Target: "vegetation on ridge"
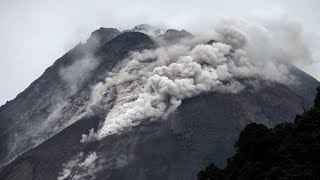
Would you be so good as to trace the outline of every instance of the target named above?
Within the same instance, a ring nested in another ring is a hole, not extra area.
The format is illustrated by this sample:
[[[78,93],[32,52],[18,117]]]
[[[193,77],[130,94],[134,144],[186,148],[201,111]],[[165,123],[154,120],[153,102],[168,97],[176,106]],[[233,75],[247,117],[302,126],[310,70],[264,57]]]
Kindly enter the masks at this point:
[[[261,124],[250,124],[246,126],[239,136],[239,138],[235,145],[237,152],[232,158],[228,159],[227,166],[223,169],[219,169],[212,163],[198,174],[198,180],[270,180],[278,179],[281,180],[313,180],[320,179],[320,86],[317,89],[318,92],[314,101],[314,106],[309,110],[296,117],[294,123],[282,123],[270,129]]]

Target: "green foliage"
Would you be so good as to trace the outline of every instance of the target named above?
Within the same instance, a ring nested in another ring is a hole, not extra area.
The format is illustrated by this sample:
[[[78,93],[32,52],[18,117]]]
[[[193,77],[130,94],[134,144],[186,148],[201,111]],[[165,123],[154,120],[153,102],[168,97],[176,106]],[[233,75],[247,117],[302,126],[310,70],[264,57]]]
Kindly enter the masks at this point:
[[[241,133],[235,146],[237,153],[231,158],[228,161],[227,167],[220,169],[216,167],[213,163],[205,169],[199,172],[198,176],[198,180],[275,180],[320,180],[320,87],[317,89],[318,93],[314,102],[314,107],[300,115],[298,115],[293,123],[282,123],[270,129],[263,125],[254,123],[247,125]]]

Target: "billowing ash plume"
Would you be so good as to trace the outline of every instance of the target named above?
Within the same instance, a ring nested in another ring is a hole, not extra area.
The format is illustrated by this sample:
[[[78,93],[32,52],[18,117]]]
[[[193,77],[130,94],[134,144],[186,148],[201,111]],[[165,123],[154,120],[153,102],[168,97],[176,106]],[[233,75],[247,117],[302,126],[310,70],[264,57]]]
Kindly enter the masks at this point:
[[[100,171],[102,167],[101,165],[103,160],[99,159],[96,152],[92,152],[85,156],[84,153],[79,153],[77,156],[67,163],[63,165],[64,168],[57,179],[60,180],[70,179],[74,180],[89,179],[95,179],[95,176],[96,172]]]
[[[243,20],[226,19],[217,24],[213,38],[217,40],[209,44],[205,42],[197,44],[204,37],[198,36],[181,41],[174,45],[167,45],[154,50],[147,50],[140,52],[132,52],[115,71],[109,74],[104,81],[93,87],[91,102],[92,105],[99,103],[106,95],[108,91],[116,90],[118,94],[115,104],[106,117],[105,121],[97,132],[91,131],[89,135],[83,135],[82,142],[100,139],[111,134],[121,132],[131,127],[138,125],[146,120],[164,119],[179,107],[183,99],[193,97],[203,93],[213,92],[228,93],[237,93],[256,81],[270,81],[284,83],[293,83],[296,79],[289,73],[288,64],[311,59],[309,50],[302,38],[300,28],[287,21],[271,28],[257,24],[249,23]]]
[[[250,23],[244,20],[226,19],[228,20],[223,20],[217,25],[216,30],[218,33],[220,40],[235,47],[244,49],[255,66],[264,66],[267,71],[262,73],[271,80],[277,79],[277,77],[270,77],[275,75],[277,76],[280,69],[276,69],[271,66],[276,65],[312,62],[312,56],[310,50],[310,48],[305,40],[304,40],[301,27],[297,24],[286,19],[281,21],[269,23],[265,26],[255,23]],[[286,67],[283,67],[281,73],[287,74]]]

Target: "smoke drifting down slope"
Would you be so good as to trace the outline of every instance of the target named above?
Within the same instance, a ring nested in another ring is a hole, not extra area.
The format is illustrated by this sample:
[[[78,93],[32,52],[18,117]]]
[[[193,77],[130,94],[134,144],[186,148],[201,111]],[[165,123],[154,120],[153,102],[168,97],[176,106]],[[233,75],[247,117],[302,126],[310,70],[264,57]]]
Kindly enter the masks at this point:
[[[177,44],[160,47],[154,50],[147,50],[140,52],[132,52],[114,72],[109,73],[104,82],[99,83],[93,87],[91,105],[95,105],[105,98],[109,91],[116,90],[118,94],[115,104],[108,114],[102,126],[96,133],[92,130],[90,135],[83,135],[82,142],[103,138],[107,135],[123,131],[130,127],[138,125],[145,120],[164,119],[178,107],[183,99],[214,91],[225,93],[237,93],[247,86],[258,86],[260,80],[274,81],[287,84],[292,83],[297,83],[288,70],[288,64],[311,60],[310,51],[303,40],[300,29],[292,23],[286,22],[272,29],[256,24],[252,24],[243,20],[227,19],[217,24],[215,31],[211,37],[196,36],[192,38],[184,39]],[[208,38],[218,40],[210,44],[199,44],[200,40]],[[282,37],[279,42],[278,35]]]

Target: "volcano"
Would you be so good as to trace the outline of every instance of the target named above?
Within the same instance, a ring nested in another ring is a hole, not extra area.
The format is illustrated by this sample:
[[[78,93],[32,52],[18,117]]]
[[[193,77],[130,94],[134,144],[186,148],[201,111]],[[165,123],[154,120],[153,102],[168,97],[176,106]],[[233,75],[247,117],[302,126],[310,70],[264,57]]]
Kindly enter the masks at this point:
[[[235,154],[233,146],[241,130],[248,124],[254,122],[272,127],[279,123],[293,120],[296,114],[313,105],[313,99],[316,94],[316,88],[320,83],[314,78],[287,62],[279,61],[257,62],[253,60],[258,54],[251,55],[250,40],[234,32],[227,35],[222,32],[231,32],[223,30],[216,39],[204,37],[199,38],[185,30],[169,29],[165,31],[148,25],[140,25],[130,30],[122,31],[112,28],[101,28],[93,32],[86,43],[80,43],[60,58],[24,91],[13,100],[0,107],[0,179],[12,180],[73,179],[103,179],[118,180],[149,179],[158,180],[195,179],[198,172],[212,161],[220,167],[225,166],[227,158]],[[268,74],[270,67],[275,68],[274,72]]]

